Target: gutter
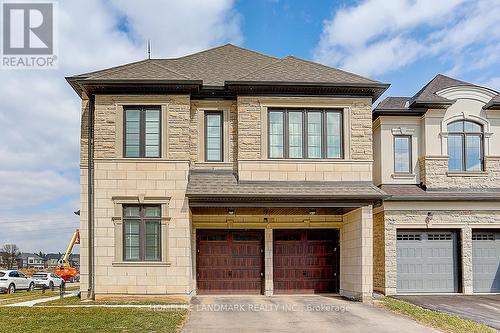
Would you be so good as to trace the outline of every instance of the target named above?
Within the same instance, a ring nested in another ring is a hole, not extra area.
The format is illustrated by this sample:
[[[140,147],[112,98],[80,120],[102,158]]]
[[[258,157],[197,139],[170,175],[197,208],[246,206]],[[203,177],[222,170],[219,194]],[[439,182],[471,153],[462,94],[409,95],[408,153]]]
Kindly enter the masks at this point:
[[[93,200],[94,196],[93,193],[94,188],[93,184],[94,180],[93,163],[93,121],[95,98],[93,94],[89,94],[88,115],[88,152],[87,150],[88,158],[88,266],[88,293],[87,298],[94,300],[95,298],[94,266],[94,238],[93,207],[94,209]]]

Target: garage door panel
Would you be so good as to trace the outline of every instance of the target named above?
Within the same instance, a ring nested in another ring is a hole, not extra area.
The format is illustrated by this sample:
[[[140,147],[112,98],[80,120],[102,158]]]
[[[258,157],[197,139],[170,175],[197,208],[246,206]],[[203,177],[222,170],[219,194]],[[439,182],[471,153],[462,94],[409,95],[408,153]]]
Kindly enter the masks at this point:
[[[473,291],[478,293],[489,292],[500,292],[500,231],[490,230],[485,230],[481,231],[473,231],[472,239],[473,247]]]
[[[424,232],[426,231],[397,231],[397,289],[398,293],[412,292],[456,292],[458,289],[458,274],[457,255],[456,236],[454,232],[448,231]]]
[[[197,230],[197,281],[198,291],[200,294],[221,293],[239,293],[260,294],[262,289],[263,263],[263,231],[224,230]]]
[[[274,278],[274,292],[278,294],[281,293],[317,293],[338,292],[338,230],[274,230],[273,258],[274,266],[273,272]]]

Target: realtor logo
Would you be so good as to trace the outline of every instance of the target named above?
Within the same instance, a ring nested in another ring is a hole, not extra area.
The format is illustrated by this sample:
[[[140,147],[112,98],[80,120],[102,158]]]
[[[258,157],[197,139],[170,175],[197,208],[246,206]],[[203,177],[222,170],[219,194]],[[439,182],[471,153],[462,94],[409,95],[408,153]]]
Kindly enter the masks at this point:
[[[57,57],[55,53],[55,3],[51,2],[35,2],[31,3],[6,1],[2,3],[2,68],[56,68]]]

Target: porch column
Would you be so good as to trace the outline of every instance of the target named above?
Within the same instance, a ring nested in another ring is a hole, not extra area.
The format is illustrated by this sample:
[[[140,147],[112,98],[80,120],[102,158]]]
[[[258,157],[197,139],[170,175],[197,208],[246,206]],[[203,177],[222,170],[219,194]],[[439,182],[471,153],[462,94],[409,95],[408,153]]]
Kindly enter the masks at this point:
[[[273,296],[273,229],[269,228],[265,228],[264,248],[264,252],[265,274],[265,296]]]
[[[463,284],[462,293],[467,294],[473,294],[473,271],[472,248],[472,229],[468,226],[461,229],[461,239],[462,267],[462,280]]]
[[[353,299],[368,302],[372,301],[373,285],[373,235],[372,228],[373,226],[372,205],[362,207],[348,213],[343,216],[343,226],[341,232],[341,266],[340,295]]]

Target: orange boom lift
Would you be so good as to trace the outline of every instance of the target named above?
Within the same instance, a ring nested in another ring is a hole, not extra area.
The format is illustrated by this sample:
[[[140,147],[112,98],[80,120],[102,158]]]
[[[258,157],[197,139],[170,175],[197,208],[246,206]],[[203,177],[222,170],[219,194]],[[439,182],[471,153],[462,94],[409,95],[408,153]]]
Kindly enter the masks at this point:
[[[71,281],[79,274],[75,267],[71,267],[69,260],[69,256],[71,255],[73,248],[75,244],[80,244],[80,238],[79,231],[80,230],[76,229],[66,251],[65,255],[58,261],[58,265],[55,271],[56,274],[62,278],[65,282]]]

